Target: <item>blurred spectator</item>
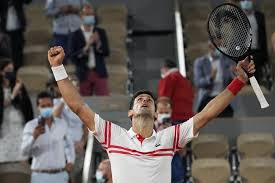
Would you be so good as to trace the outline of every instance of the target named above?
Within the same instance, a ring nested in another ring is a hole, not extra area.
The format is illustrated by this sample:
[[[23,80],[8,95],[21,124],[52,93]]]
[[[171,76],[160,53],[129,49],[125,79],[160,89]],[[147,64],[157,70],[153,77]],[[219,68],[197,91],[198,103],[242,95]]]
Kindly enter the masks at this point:
[[[0,57],[5,57],[10,58],[12,57],[12,53],[10,40],[9,36],[0,30]]]
[[[268,63],[268,57],[267,42],[266,35],[265,18],[263,13],[257,10],[255,10],[254,6],[255,0],[240,0],[240,5],[243,10],[246,14],[248,18],[251,25],[253,38],[252,39],[252,43],[251,48],[254,61],[257,71],[255,72],[255,76],[258,81],[261,82],[265,73],[263,73],[263,69],[264,65]]]
[[[94,10],[91,5],[86,4],[82,11],[82,18],[83,24],[81,28],[82,32],[78,38],[78,42],[81,42],[81,48],[76,55],[76,59],[74,59],[76,62],[77,75],[80,82],[80,91],[81,95],[85,96],[98,95],[109,95],[108,82],[107,80],[108,76],[104,58],[109,55],[109,48],[106,34],[104,30],[96,26],[96,19]]]
[[[209,101],[215,97],[224,90],[224,89],[231,81],[234,77],[233,68],[234,62],[221,54],[210,41],[208,41],[208,54],[205,55],[196,59],[194,63],[193,73],[194,75],[194,83],[197,88],[197,99],[195,108],[198,113],[206,106]],[[233,109],[230,104],[218,117],[233,117]]]
[[[165,101],[158,101],[157,104],[157,120],[155,122],[155,127],[156,131],[159,131],[168,127],[172,125],[171,120],[171,112],[172,114],[171,104],[169,102]]]
[[[32,183],[68,183],[69,179],[68,173],[72,171],[75,158],[75,153],[73,144],[68,134],[68,127],[65,121],[61,119],[53,117],[53,100],[50,94],[46,92],[40,92],[37,97],[37,105],[39,110],[40,116],[28,122],[25,127],[23,133],[23,138],[21,147],[22,155],[33,158],[31,168],[32,171],[31,180]]]
[[[15,120],[21,123],[20,125],[24,125],[29,120],[33,119],[33,111],[31,101],[29,96],[22,82],[17,78],[14,70],[14,66],[12,60],[8,58],[1,58],[0,61],[0,73],[1,77],[0,94],[0,105],[4,107],[0,107],[0,130],[1,128],[1,124],[3,119],[3,115],[4,113],[4,118],[6,122],[10,123]]]
[[[112,180],[112,174],[110,160],[108,159],[106,159],[102,161],[99,165],[96,172],[96,183],[110,183],[114,182]],[[126,174],[125,176],[127,176]]]
[[[59,118],[64,119],[68,126],[68,136],[69,134],[71,140],[73,141],[75,149],[76,157],[73,169],[71,173],[70,174],[71,183],[81,183],[82,170],[84,162],[84,157],[85,153],[84,148],[87,142],[87,138],[88,132],[87,130],[77,115],[73,112],[71,110],[68,106],[64,101],[58,88],[56,81],[53,81],[52,84],[53,88],[53,92],[54,92],[56,97],[54,99],[54,116]]]
[[[14,63],[15,71],[17,71],[17,69],[23,65],[23,59],[24,37],[24,33],[26,25],[26,20],[24,12],[24,8],[25,4],[27,4],[31,2],[31,0],[1,0],[0,3],[0,28],[1,30],[9,35],[11,41],[12,59]]]
[[[165,60],[165,61],[161,68],[161,75],[162,79],[159,81],[158,90],[158,101],[168,101],[172,106],[172,113],[171,120],[172,118],[174,124],[176,124],[184,122],[193,116],[193,91],[191,83],[188,79],[182,76],[179,71],[176,67],[176,63],[170,60]]]
[[[274,83],[275,79],[275,32],[273,32],[271,39],[272,47],[273,57],[271,62],[272,64],[272,73],[273,85],[273,89],[275,89],[275,85],[274,87],[275,81]]]
[[[84,0],[47,0],[46,5],[46,15],[52,18],[53,18],[53,37],[52,46],[61,46],[64,48],[66,55],[65,59],[63,63],[64,64],[66,64],[70,62],[72,58],[73,52],[72,47],[77,45],[78,42],[74,42],[75,37],[79,36],[81,29],[80,31],[81,20],[80,15],[81,9],[83,5]]]

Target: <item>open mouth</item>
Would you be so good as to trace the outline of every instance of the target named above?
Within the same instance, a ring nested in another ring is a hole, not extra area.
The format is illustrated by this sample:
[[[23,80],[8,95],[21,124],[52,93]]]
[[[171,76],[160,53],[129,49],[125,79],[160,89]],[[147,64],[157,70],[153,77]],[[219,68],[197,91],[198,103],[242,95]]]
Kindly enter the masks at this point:
[[[148,107],[148,105],[144,104],[140,107]]]

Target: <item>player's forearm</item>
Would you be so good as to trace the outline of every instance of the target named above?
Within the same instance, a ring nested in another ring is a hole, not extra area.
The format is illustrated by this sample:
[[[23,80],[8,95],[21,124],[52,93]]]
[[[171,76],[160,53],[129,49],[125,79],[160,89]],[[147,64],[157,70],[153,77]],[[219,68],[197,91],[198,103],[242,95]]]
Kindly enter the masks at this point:
[[[197,132],[213,119],[219,115],[230,103],[234,97],[234,96],[230,90],[226,89],[216,97],[209,102],[202,111],[194,116],[194,122],[195,120],[194,127],[194,134],[197,134]]]
[[[80,113],[82,107],[86,105],[85,104],[78,92],[76,88],[73,85],[69,79],[64,79],[57,82],[58,86],[63,98],[68,106],[69,106],[74,113],[79,114],[79,111]]]

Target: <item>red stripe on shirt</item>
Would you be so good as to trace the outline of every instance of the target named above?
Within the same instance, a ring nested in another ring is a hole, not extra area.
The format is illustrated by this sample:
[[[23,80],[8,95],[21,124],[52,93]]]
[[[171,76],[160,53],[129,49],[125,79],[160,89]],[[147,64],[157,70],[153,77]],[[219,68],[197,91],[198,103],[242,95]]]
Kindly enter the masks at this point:
[[[124,151],[114,150],[110,150],[109,153],[123,154],[137,156],[142,156],[138,154],[137,154]],[[161,156],[173,156],[173,153],[167,153],[163,154],[146,154],[146,156],[154,156],[152,157]]]
[[[173,147],[174,152],[176,149],[176,140],[177,132],[176,134],[177,130],[176,126],[174,126],[174,134]]]
[[[106,121],[105,122],[104,136],[104,142],[100,143],[103,145],[106,145],[107,141],[107,130],[108,126]]]
[[[169,151],[173,151],[173,150],[172,148],[168,148],[158,149],[153,151],[143,152],[132,149],[127,148],[125,147],[114,145],[110,145],[109,148],[113,148],[120,149],[126,151],[128,151],[134,153],[139,153],[144,155],[149,154],[153,154],[159,152]]]
[[[107,148],[109,148],[111,143],[111,123],[112,122],[108,121],[108,127],[109,125],[108,132],[109,132],[108,135],[108,141]]]

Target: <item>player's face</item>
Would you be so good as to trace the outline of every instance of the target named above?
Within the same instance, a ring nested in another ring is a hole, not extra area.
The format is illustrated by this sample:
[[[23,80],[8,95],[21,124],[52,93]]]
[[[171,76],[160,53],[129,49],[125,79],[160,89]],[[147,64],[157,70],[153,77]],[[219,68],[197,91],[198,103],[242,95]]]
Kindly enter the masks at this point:
[[[134,113],[138,115],[149,115],[153,117],[154,117],[155,110],[155,106],[153,98],[150,95],[146,94],[142,94],[135,98],[133,109]]]

